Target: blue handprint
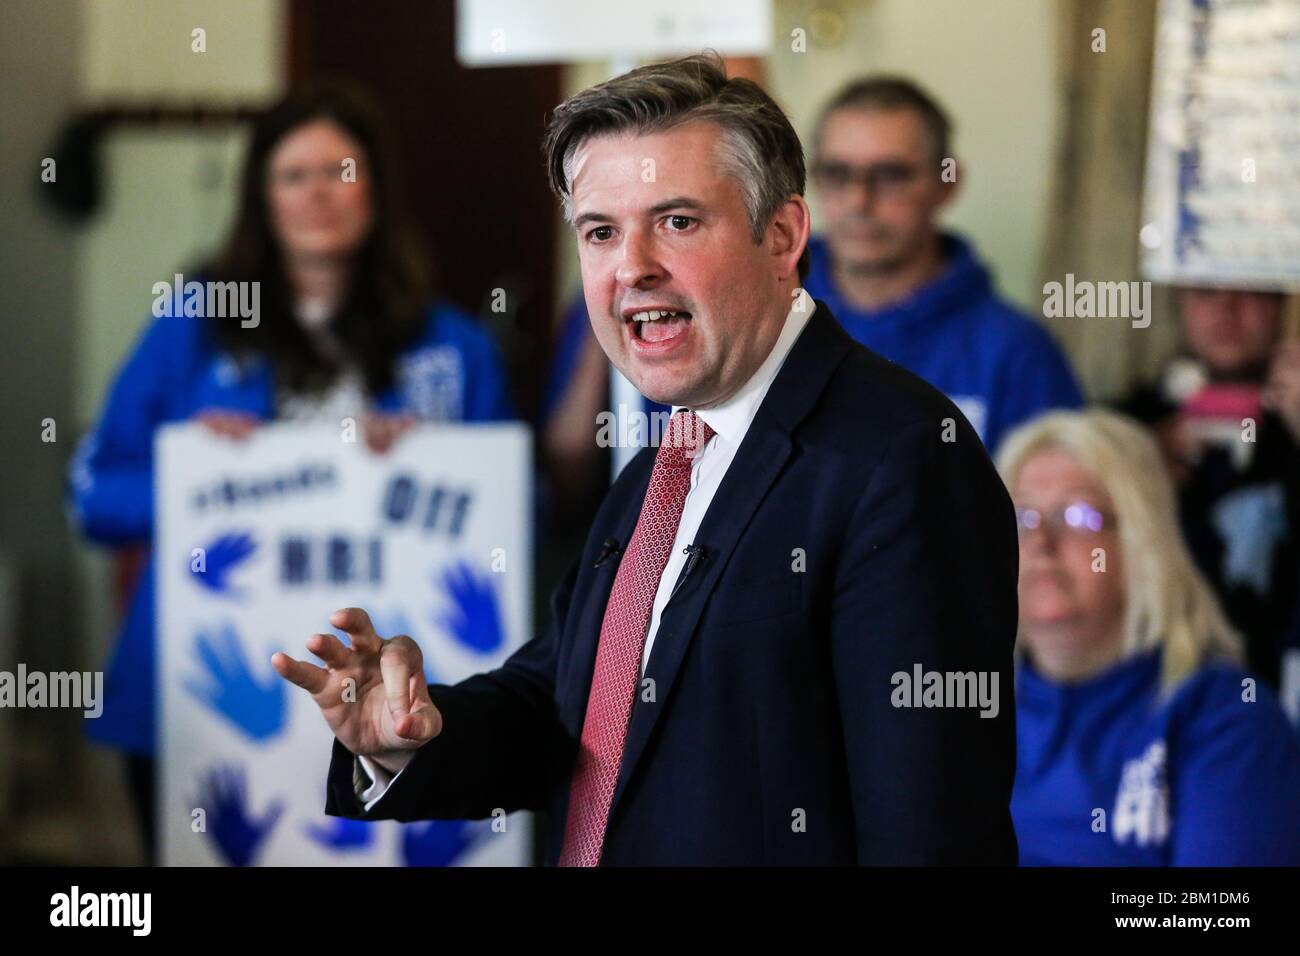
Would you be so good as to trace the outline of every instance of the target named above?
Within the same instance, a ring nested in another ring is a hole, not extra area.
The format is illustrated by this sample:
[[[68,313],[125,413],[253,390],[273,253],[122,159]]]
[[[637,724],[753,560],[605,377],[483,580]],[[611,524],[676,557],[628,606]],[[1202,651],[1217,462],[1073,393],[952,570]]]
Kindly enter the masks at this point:
[[[404,825],[402,832],[402,850],[404,866],[412,867],[441,867],[450,865],[490,832],[489,826],[483,821],[448,820],[433,820],[426,823]]]
[[[273,671],[261,682],[251,671],[237,635],[232,627],[226,625],[220,633],[220,645],[204,631],[196,635],[195,652],[206,671],[202,679],[190,679],[185,682],[186,689],[200,701],[222,715],[253,740],[263,741],[281,731],[285,723],[286,699],[284,683]]]
[[[369,821],[335,817],[331,817],[325,822],[312,821],[304,825],[304,830],[309,838],[328,849],[341,850],[358,850],[369,846],[373,840],[373,824]]]
[[[256,551],[257,545],[250,532],[223,534],[209,543],[204,550],[204,571],[194,570],[191,565],[191,576],[195,582],[213,592],[239,598],[245,592],[234,590],[229,579],[231,574]]]
[[[434,618],[434,623],[448,632],[462,644],[480,654],[490,653],[498,649],[504,641],[496,595],[489,578],[476,576],[471,566],[465,562],[458,562],[445,569],[441,583],[453,604],[452,610]]]
[[[213,767],[202,781],[200,795],[192,801],[192,805],[206,810],[206,831],[213,840],[219,853],[230,866],[248,866],[285,810],[285,801],[275,800],[260,819],[254,818],[248,813],[245,771],[237,766]]]

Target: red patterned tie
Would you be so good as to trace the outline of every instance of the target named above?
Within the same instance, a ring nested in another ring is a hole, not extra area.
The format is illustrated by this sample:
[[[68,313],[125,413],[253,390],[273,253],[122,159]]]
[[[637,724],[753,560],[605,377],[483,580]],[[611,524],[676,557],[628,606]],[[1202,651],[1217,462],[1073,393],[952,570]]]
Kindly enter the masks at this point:
[[[714,434],[713,429],[693,412],[680,411],[672,417],[659,449],[638,521],[616,574],[603,620],[579,753],[572,781],[560,866],[596,866],[600,860],[609,812],[615,790],[655,595],[675,537],[689,488],[692,460]]]

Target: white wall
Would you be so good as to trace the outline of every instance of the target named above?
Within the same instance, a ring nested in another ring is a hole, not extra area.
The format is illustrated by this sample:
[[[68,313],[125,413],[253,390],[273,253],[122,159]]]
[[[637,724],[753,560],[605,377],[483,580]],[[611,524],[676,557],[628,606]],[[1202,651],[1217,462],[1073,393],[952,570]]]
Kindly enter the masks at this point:
[[[91,221],[74,224],[56,218],[40,196],[40,163],[63,124],[79,110],[105,105],[203,100],[259,102],[279,94],[284,74],[284,0],[4,0],[0,5],[0,69],[5,83],[0,105],[0,313],[7,348],[0,350],[0,382],[6,414],[0,417],[0,436],[16,467],[5,471],[6,494],[0,497],[0,549],[16,569],[17,634],[0,635],[0,650],[10,666],[16,658],[37,669],[100,668],[114,632],[106,556],[76,540],[65,519],[62,488],[76,437],[99,413],[108,382],[149,315],[151,286],[210,247],[228,223],[242,137],[226,131],[197,137],[174,131],[125,130],[107,136],[100,159],[105,203]],[[36,859],[66,858],[80,862],[131,862],[132,824],[118,764],[103,750],[83,747],[79,713],[25,714],[22,734],[14,736],[15,717],[0,713],[0,763],[44,797],[39,814],[8,830],[16,841],[0,850]],[[191,53],[191,29],[205,27],[207,53]],[[55,419],[57,442],[41,442],[41,422]],[[0,812],[10,787],[0,775]],[[3,747],[5,736],[19,744],[14,755]]]
[[[0,352],[0,444],[5,449],[4,490],[0,505],[0,669],[11,670],[19,660],[37,670],[75,650],[75,607],[70,606],[72,542],[58,494],[70,430],[71,380],[66,358],[73,335],[77,263],[72,232],[51,217],[41,198],[41,165],[63,114],[77,99],[76,75],[67,71],[79,54],[79,6],[76,0],[15,0],[0,6],[0,76],[4,76],[4,95],[0,97],[0,313],[4,345]],[[33,726],[43,732],[44,751],[56,753],[77,735],[76,720],[63,712],[0,709],[0,861],[16,858],[25,832],[15,817],[19,787],[39,771],[30,749],[20,746]],[[43,420],[54,418],[56,442],[42,442]]]
[[[815,119],[822,105],[848,80],[872,72],[901,73],[920,83],[946,108],[955,126],[953,148],[958,159],[961,191],[944,220],[970,238],[992,268],[1003,292],[1026,306],[1038,301],[1038,259],[1052,169],[1051,140],[1056,120],[1056,92],[1053,66],[1055,3],[1050,0],[862,0],[837,5],[843,12],[843,38],[832,48],[817,45],[816,19],[804,13],[818,4],[777,0],[775,11],[776,46],[767,64],[770,90],[789,115],[806,147],[810,145]],[[807,53],[792,53],[790,32],[798,26],[808,31]],[[817,227],[816,193],[810,198]]]
[[[122,129],[108,137],[103,157],[106,206],[78,238],[83,265],[80,288],[94,291],[83,296],[78,308],[77,415],[80,424],[94,421],[112,375],[149,315],[152,283],[165,280],[207,252],[223,237],[232,215],[245,135],[225,127],[206,130]],[[83,103],[261,103],[281,94],[284,83],[285,14],[282,0],[116,0],[112,3],[81,0],[85,33],[80,92]],[[206,53],[192,52],[191,30],[205,29]]]

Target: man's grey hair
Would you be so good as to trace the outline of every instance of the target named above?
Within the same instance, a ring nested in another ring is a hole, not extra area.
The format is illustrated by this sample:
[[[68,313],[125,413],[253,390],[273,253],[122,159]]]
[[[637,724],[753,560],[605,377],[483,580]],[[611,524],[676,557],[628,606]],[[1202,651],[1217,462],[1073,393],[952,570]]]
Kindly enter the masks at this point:
[[[931,158],[936,164],[951,156],[950,147],[953,125],[947,113],[934,97],[916,83],[903,77],[888,75],[873,75],[854,80],[845,86],[823,107],[815,125],[813,139],[814,159],[820,153],[822,137],[828,118],[840,110],[880,111],[911,110],[919,117],[924,127]]]
[[[745,78],[728,78],[722,60],[716,53],[708,52],[638,68],[577,94],[555,108],[545,134],[544,147],[551,186],[563,204],[566,222],[574,219],[571,190],[576,156],[583,144],[594,137],[627,133],[642,135],[661,132],[693,122],[712,122],[723,129],[718,153],[725,171],[740,181],[753,240],[758,244],[774,214],[792,195],[804,195],[807,176],[802,146],[789,120],[773,100],[755,83]],[[800,277],[806,276],[806,254],[800,265]]]

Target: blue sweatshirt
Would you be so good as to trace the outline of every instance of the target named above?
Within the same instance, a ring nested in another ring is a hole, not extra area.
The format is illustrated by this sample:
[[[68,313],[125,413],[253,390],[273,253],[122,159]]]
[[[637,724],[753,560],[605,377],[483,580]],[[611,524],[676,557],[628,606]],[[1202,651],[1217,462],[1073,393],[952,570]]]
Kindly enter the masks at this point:
[[[1300,865],[1300,744],[1268,687],[1256,682],[1254,702],[1243,701],[1245,672],[1225,663],[1206,663],[1162,700],[1159,696],[1160,649],[1136,655],[1083,682],[1064,686],[1045,679],[1025,656],[1016,672],[1017,769],[1011,807],[1023,865],[1171,866]]]
[[[275,418],[274,380],[270,363],[264,359],[242,369],[221,351],[206,318],[184,316],[178,308],[173,315],[153,319],[117,374],[99,424],[81,443],[70,467],[69,494],[73,518],[84,536],[97,543],[118,546],[151,541],[154,532],[153,443],[155,430],[165,424],[187,420],[201,410],[213,408],[250,413],[264,422]],[[425,420],[493,421],[514,418],[499,354],[489,335],[473,317],[442,303],[429,309],[422,334],[399,356],[395,386],[373,400],[374,408],[388,412],[410,412]],[[136,753],[155,752],[155,596],[152,554],[134,592],[105,678],[103,713],[85,724],[90,738]]]
[[[947,395],[970,421],[990,452],[994,452],[1005,433],[1050,408],[1079,408],[1084,401],[1069,364],[1045,328],[994,294],[989,274],[965,241],[947,233],[942,238],[945,265],[941,274],[899,303],[867,313],[848,305],[834,283],[829,247],[817,236],[810,241],[811,267],[805,286],[812,296],[825,302],[849,334],[864,345],[921,377]]]

